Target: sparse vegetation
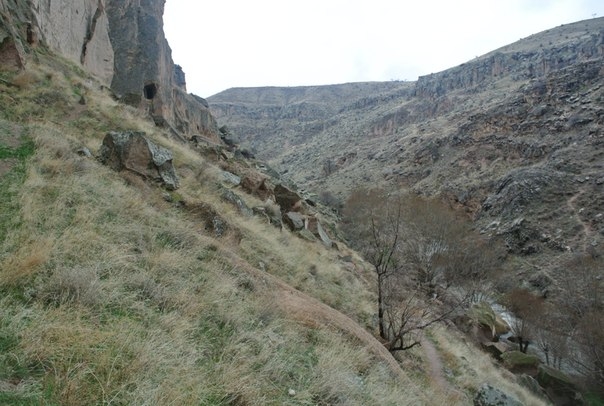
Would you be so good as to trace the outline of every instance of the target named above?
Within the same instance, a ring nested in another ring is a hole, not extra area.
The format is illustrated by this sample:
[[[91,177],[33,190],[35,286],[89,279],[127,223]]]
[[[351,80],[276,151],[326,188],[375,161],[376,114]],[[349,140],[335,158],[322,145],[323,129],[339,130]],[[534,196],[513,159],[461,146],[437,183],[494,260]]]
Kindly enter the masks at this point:
[[[219,154],[206,155],[171,140],[139,111],[116,103],[76,67],[44,51],[19,75],[1,72],[0,153],[0,162],[10,162],[10,170],[2,174],[0,260],[0,404],[88,405],[93,404],[231,404],[246,405],[331,404],[336,405],[465,404],[484,380],[494,381],[528,405],[542,404],[455,335],[434,323],[465,296],[451,286],[463,286],[466,292],[474,292],[478,287],[458,281],[481,281],[484,259],[450,256],[446,262],[441,248],[423,257],[427,247],[444,247],[434,233],[416,234],[420,227],[405,217],[405,224],[418,238],[396,246],[397,261],[384,263],[403,267],[418,295],[405,295],[408,307],[389,304],[384,310],[393,350],[414,344],[417,330],[429,331],[452,371],[451,385],[455,393],[445,392],[427,375],[418,345],[396,359],[373,336],[377,278],[370,266],[342,243],[337,251],[299,238],[260,217],[245,217],[219,197],[222,187],[216,165]],[[115,173],[92,158],[77,154],[83,146],[96,153],[106,130],[144,130],[151,139],[173,151],[182,188],[169,193],[133,174]],[[217,236],[195,210],[198,206],[220,216],[229,231]],[[250,207],[263,207],[268,214],[279,217],[279,206],[241,193]],[[399,289],[389,272],[386,287],[388,299],[402,298],[410,286]],[[426,307],[427,301],[437,301],[441,307]]]
[[[373,266],[377,279],[378,333],[391,351],[406,350],[420,344],[418,333],[436,323],[445,319],[456,310],[466,305],[470,300],[480,296],[480,291],[486,287],[487,276],[494,266],[493,251],[478,251],[474,249],[480,243],[454,214],[436,201],[426,201],[415,196],[391,194],[379,189],[368,190],[360,189],[352,193],[343,210],[343,228],[350,241]]]

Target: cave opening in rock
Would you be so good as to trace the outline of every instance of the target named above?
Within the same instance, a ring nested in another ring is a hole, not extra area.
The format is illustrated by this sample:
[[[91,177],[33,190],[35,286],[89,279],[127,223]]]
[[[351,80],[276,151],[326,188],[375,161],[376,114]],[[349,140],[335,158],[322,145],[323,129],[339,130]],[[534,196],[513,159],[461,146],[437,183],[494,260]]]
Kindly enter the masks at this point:
[[[157,86],[154,82],[149,84],[145,85],[143,90],[144,92],[144,96],[147,100],[151,100],[156,96],[157,92]]]

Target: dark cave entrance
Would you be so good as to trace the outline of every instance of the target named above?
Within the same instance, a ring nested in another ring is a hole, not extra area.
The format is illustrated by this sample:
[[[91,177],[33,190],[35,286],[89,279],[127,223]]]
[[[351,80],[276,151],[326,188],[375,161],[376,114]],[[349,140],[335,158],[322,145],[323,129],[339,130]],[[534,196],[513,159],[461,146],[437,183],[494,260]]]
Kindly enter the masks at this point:
[[[156,96],[157,92],[157,86],[154,82],[149,84],[145,85],[143,90],[144,94],[144,96],[147,100],[151,100]]]

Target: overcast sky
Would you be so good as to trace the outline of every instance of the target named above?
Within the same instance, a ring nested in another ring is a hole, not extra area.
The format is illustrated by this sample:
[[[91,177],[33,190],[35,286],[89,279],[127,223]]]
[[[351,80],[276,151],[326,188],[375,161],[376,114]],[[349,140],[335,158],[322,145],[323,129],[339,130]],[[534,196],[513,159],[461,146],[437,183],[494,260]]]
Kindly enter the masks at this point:
[[[173,52],[174,62],[182,66],[186,74],[188,91],[206,97],[232,87],[317,85],[361,81],[415,80],[420,76],[449,68],[535,33],[567,23],[604,15],[604,1],[600,0],[388,0],[220,0],[210,1],[188,0],[167,0],[164,14],[165,32]]]

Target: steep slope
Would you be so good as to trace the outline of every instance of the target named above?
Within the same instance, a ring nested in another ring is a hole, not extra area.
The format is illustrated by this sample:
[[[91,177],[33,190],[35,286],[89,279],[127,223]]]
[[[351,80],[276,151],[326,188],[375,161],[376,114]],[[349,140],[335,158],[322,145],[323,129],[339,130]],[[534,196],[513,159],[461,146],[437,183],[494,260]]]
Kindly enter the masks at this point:
[[[370,326],[374,308],[373,278],[362,261],[342,245],[339,252],[299,238],[285,230],[278,231],[261,217],[248,217],[220,197],[229,186],[218,166],[231,159],[215,147],[199,151],[170,140],[169,133],[156,127],[144,113],[113,101],[91,77],[51,54],[34,51],[38,62],[28,61],[28,69],[20,72],[0,71],[0,137],[2,200],[0,259],[0,403],[82,405],[102,403],[135,404],[330,404],[353,405],[380,404],[467,404],[469,395],[485,380],[505,389],[528,404],[542,404],[494,367],[491,362],[468,349],[462,350],[467,363],[460,367],[459,393],[449,394],[432,387],[419,356],[403,361],[404,369],[364,327]],[[172,150],[181,188],[169,192],[130,171],[115,172],[87,154],[98,151],[107,130],[142,130],[157,143]],[[255,197],[234,189],[249,205],[261,203]],[[458,339],[441,331],[442,339],[452,343]],[[476,367],[491,371],[477,379]]]
[[[54,405],[129,404],[275,405],[298,404],[368,405],[469,404],[471,395],[485,381],[504,389],[530,406],[543,404],[472,348],[457,344],[460,359],[453,394],[430,382],[419,351],[397,361],[373,335],[374,294],[375,279],[363,261],[342,243],[337,250],[300,238],[285,229],[277,229],[263,216],[252,216],[240,208],[270,205],[235,185],[223,169],[235,167],[258,179],[255,163],[244,160],[222,145],[199,138],[193,143],[178,143],[171,129],[159,127],[149,111],[119,103],[102,84],[105,80],[83,72],[81,60],[70,63],[41,44],[24,40],[27,30],[21,3],[11,2],[3,15],[0,54],[16,58],[0,68],[0,207],[0,404],[49,404]],[[123,167],[116,171],[96,160],[107,131],[142,131],[157,144],[168,149],[181,185],[178,190],[162,189],[146,169],[139,171]],[[446,331],[434,330],[433,335],[454,347],[460,338]],[[235,204],[224,196],[239,196]]]
[[[343,200],[352,189],[365,184],[410,189],[420,194],[441,196],[468,213],[483,232],[503,236],[512,254],[524,256],[522,269],[542,269],[555,257],[602,246],[604,227],[603,211],[604,158],[602,125],[604,114],[604,17],[558,27],[529,37],[451,69],[419,78],[417,82],[354,84],[309,88],[232,89],[209,98],[211,108],[221,125],[225,124],[259,155],[301,185],[317,193],[330,191]]]

